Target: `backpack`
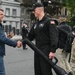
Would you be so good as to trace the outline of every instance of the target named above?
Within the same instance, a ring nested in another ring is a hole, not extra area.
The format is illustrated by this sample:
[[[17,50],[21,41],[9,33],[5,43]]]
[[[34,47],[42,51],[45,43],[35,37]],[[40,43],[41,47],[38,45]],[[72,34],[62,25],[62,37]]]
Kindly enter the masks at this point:
[[[61,26],[57,27],[59,32],[58,48],[65,50],[66,52],[70,53],[71,52],[72,43],[74,38],[71,32],[71,27],[68,26],[64,26],[64,27],[66,27],[66,29],[63,28],[63,26],[60,27]],[[69,30],[68,32],[67,30]],[[67,30],[66,30],[67,29]]]
[[[66,44],[65,45],[63,50],[64,50],[69,53],[71,52],[71,50],[73,39],[73,35],[70,33],[68,33],[67,36]]]

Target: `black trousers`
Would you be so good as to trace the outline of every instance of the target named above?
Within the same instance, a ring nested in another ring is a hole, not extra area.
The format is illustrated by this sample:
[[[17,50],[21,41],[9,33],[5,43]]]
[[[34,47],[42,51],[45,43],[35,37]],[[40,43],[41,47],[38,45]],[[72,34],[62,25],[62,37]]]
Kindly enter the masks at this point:
[[[34,53],[34,68],[35,74],[33,75],[53,75],[51,69],[50,65],[41,57],[36,53]]]
[[[23,49],[27,48],[26,47],[26,43],[25,42],[21,43],[23,44]],[[24,40],[26,38],[22,36],[22,40]]]
[[[26,47],[26,43],[23,43],[23,49],[27,48]]]

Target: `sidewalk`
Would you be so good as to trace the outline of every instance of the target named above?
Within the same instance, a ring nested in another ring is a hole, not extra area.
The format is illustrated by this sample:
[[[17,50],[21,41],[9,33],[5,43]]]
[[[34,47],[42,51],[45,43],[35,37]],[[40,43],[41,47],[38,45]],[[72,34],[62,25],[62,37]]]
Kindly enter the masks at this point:
[[[27,47],[28,49],[27,50],[23,50],[21,46],[21,48],[14,48],[6,45],[6,55],[4,59],[5,63],[6,73],[6,75],[34,75],[34,53],[28,45]]]

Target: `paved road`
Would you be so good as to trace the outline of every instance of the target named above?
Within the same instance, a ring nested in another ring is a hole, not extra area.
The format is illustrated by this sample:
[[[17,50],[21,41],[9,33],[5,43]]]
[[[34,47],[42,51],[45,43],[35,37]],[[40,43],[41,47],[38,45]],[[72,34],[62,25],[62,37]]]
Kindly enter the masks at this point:
[[[34,75],[34,70],[33,61],[34,57],[33,59],[34,55],[34,51],[30,50],[32,49],[27,46],[28,50],[23,50],[21,46],[21,48],[16,48],[10,47],[6,45],[6,55],[4,59],[5,60],[6,74],[7,75]],[[52,75],[57,75],[55,73]]]
[[[7,46],[6,45],[6,50],[5,63],[6,71],[6,75],[34,75],[34,72],[33,67],[34,69],[33,64],[33,54],[34,54],[32,50],[28,47],[28,50],[23,50],[22,47],[18,49],[19,48],[14,48]]]

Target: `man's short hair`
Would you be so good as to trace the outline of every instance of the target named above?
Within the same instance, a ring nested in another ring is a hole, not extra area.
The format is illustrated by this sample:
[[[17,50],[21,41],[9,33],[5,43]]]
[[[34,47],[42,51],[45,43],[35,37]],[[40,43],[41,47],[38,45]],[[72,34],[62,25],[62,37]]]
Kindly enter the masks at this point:
[[[4,10],[0,8],[0,11],[4,12]]]

